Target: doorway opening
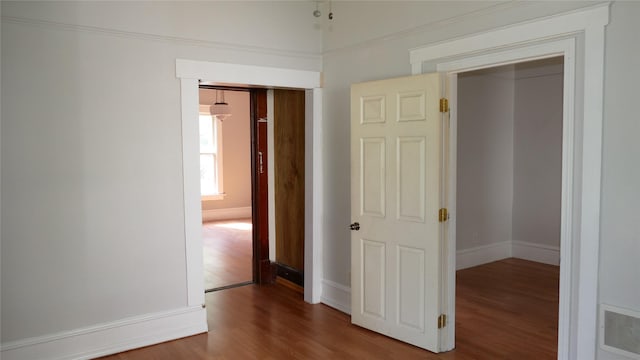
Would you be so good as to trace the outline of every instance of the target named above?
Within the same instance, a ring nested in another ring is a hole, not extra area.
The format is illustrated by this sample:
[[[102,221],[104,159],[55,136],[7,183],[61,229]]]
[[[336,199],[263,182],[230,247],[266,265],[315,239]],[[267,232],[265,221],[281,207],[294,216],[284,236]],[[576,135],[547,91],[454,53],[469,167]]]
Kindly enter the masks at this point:
[[[199,88],[199,104],[200,190],[201,194],[204,285],[205,293],[251,284],[256,280],[254,276],[254,220],[252,215],[255,202],[261,200],[252,196],[252,120],[251,92],[247,89],[218,87],[202,85]],[[214,104],[219,108],[214,111]]]
[[[321,144],[323,140],[321,130],[322,105],[321,72],[236,64],[208,62],[182,59],[176,59],[176,76],[180,79],[183,170],[183,185],[185,228],[185,252],[187,283],[187,305],[197,313],[197,321],[205,331],[208,327],[204,288],[201,231],[201,205],[199,199],[199,180],[198,145],[196,141],[198,134],[197,124],[192,119],[197,118],[198,98],[198,85],[205,85],[201,79],[207,79],[207,85],[234,86],[258,89],[278,87],[304,89],[306,97],[305,110],[305,177],[314,181],[305,182],[305,198],[306,210],[304,218],[305,226],[305,279],[304,298],[306,302],[315,303],[320,302],[322,286],[321,278],[322,268],[322,244],[323,184],[322,177],[315,173],[320,171],[322,162]],[[268,252],[261,252],[260,256],[268,255],[264,264],[269,264]],[[255,152],[252,162],[255,168]],[[259,274],[263,268],[260,261]],[[260,242],[260,249],[265,245]]]
[[[529,357],[544,358],[557,357],[558,331],[562,184],[563,110],[564,57],[549,58],[457,73],[457,125],[455,171],[456,212],[455,231],[456,253],[456,341],[459,346],[472,346],[482,353],[511,358]],[[501,344],[510,343],[515,346],[497,346],[494,339],[500,339]]]
[[[557,56],[564,56],[563,133],[561,243],[562,263],[560,274],[559,314],[558,325],[558,359],[595,358],[594,336],[597,331],[597,295],[600,197],[602,133],[602,122],[605,27],[609,21],[609,4],[602,4],[582,10],[521,23],[458,39],[421,47],[410,51],[412,75],[430,71],[446,72],[449,81],[451,112],[450,132],[455,134],[456,75],[460,72],[535,59]],[[456,251],[454,240],[445,243],[444,265],[442,310],[455,319],[455,278]],[[447,323],[441,339],[441,350],[454,349],[455,323]],[[452,217],[447,228],[450,238],[455,238],[455,217]],[[446,193],[451,206],[455,206],[455,190]],[[451,154],[455,154],[455,147],[450,147]]]
[[[305,133],[306,95],[304,90],[247,88],[212,85],[202,82],[199,88],[201,113],[200,136],[200,180],[202,196],[203,250],[205,293],[256,283],[264,284],[278,282],[302,293],[304,288],[305,236],[305,154],[306,138]],[[231,108],[231,115],[215,116],[209,114],[209,105],[223,103]],[[214,194],[206,194],[210,182],[215,184]]]

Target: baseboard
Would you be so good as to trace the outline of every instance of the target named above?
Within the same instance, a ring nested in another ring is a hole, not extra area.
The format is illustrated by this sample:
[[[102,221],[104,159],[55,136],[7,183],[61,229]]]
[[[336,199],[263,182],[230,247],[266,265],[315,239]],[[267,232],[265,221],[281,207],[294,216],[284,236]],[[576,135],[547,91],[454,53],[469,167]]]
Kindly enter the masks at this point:
[[[1,345],[0,356],[3,360],[34,360],[43,359],[52,360],[75,359],[90,359],[172,340],[202,333],[207,331],[206,310],[200,306],[196,306],[141,316],[60,333],[10,342]]]
[[[512,257],[518,258],[558,266],[560,265],[560,248],[558,247],[533,243],[517,241],[512,241]]]
[[[303,288],[304,288],[304,272],[294,268],[287,265],[281,264],[276,262],[275,264],[277,277],[280,277],[293,283]]]
[[[343,312],[351,315],[351,291],[349,287],[327,280],[322,280],[322,295],[320,301],[324,304]]]
[[[222,209],[202,210],[202,218],[203,222],[210,221],[228,220],[235,219],[244,219],[252,217],[252,209],[250,206],[248,207],[228,208]]]
[[[459,270],[476,266],[491,262],[508,258],[512,256],[512,248],[511,241],[505,241],[503,242],[495,243],[476,247],[457,251],[456,256],[456,270]]]
[[[459,270],[476,266],[512,257],[554,265],[559,265],[559,257],[560,253],[559,248],[550,246],[523,242],[511,241],[506,241],[457,251],[456,269]],[[321,302],[340,311],[351,314],[351,291],[349,287],[327,280],[322,280],[322,291]]]

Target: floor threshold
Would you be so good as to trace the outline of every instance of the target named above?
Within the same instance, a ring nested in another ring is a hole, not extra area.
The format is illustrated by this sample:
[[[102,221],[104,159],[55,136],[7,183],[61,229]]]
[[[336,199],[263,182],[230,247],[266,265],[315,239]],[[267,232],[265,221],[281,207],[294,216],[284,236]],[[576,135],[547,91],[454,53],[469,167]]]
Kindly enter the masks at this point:
[[[254,284],[254,282],[252,281],[245,281],[247,282],[242,282],[224,286],[208,289],[205,290],[205,293],[209,293],[218,291],[223,290],[240,287]]]

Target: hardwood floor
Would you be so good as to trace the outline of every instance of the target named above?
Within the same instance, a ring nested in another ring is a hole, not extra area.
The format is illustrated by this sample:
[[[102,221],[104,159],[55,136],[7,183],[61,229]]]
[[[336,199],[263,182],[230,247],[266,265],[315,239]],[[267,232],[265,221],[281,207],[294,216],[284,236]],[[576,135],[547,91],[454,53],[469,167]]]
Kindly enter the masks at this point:
[[[206,294],[209,329],[209,333],[118,354],[104,358],[109,360],[180,359],[433,359],[456,360],[479,359],[555,359],[556,351],[559,267],[514,259],[507,259],[501,261],[459,271],[457,275],[457,348],[451,352],[434,354],[350,324],[350,316],[324,305],[311,305],[304,302],[301,295],[280,285],[261,286],[253,285]]]
[[[557,339],[559,280],[559,267],[511,258],[460,271],[457,272],[456,303],[456,348],[468,351],[478,359],[557,359]]]
[[[211,289],[249,281],[252,281],[252,223],[250,219],[209,222],[203,224],[203,253],[205,285],[205,289]]]

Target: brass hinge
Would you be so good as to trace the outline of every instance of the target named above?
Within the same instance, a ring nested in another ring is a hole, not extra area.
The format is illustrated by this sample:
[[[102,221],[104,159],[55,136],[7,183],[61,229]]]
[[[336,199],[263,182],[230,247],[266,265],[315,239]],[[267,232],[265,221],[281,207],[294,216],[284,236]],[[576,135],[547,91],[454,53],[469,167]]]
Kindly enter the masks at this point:
[[[441,208],[440,210],[439,208],[439,212],[438,216],[439,222],[443,222],[447,221],[449,217],[448,210],[445,208]]]
[[[444,98],[441,98],[439,105],[441,114],[449,111],[448,99]]]
[[[445,314],[441,314],[438,318],[438,329],[440,329],[446,326],[446,322],[447,318]]]

